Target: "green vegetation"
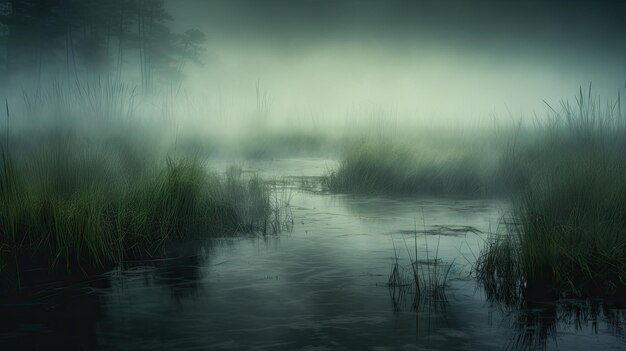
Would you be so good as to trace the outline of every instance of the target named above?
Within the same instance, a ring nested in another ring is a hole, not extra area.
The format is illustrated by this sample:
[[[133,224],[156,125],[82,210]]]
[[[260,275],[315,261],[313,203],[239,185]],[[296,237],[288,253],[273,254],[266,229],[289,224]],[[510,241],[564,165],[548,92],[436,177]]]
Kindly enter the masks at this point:
[[[622,114],[620,97],[615,101],[604,102],[592,95],[591,86],[587,92],[580,91],[574,102],[562,101],[558,107],[548,106],[548,116],[532,125],[518,124],[491,136],[480,134],[452,135],[442,142],[441,137],[421,135],[412,137],[401,135],[365,139],[348,150],[337,168],[326,177],[325,184],[332,191],[341,192],[469,196],[478,197],[508,195],[514,200],[512,217],[501,230],[490,238],[477,263],[477,273],[493,298],[509,300],[521,297],[540,297],[613,295],[626,290],[626,143],[626,116]]]
[[[255,176],[245,176],[239,168],[233,167],[222,174],[210,172],[202,160],[183,154],[165,157],[168,148],[155,142],[150,150],[151,141],[159,140],[157,131],[146,132],[140,125],[124,121],[107,121],[106,127],[98,128],[99,120],[95,119],[87,123],[68,123],[72,118],[57,123],[47,122],[39,126],[15,126],[1,139],[0,182],[0,291],[18,290],[32,281],[44,276],[80,277],[109,268],[122,260],[163,254],[169,243],[179,239],[199,238],[214,235],[224,236],[238,232],[277,233],[290,221],[284,210],[285,201],[274,196],[265,182]]]
[[[447,282],[450,271],[452,267],[452,263],[448,264],[443,264],[439,256],[440,235],[438,238],[435,253],[433,257],[429,257],[428,250],[428,236],[424,236],[424,242],[426,249],[426,256],[423,260],[418,258],[418,250],[417,229],[415,229],[413,240],[413,254],[405,238],[403,238],[405,246],[411,266],[410,269],[400,265],[398,251],[394,243],[394,261],[388,281],[389,292],[395,309],[399,310],[401,306],[404,302],[407,294],[413,294],[411,309],[417,310],[422,306],[427,306],[429,310],[439,308],[444,308],[448,301],[446,293]]]
[[[501,190],[497,175],[497,156],[492,153],[490,145],[463,140],[457,140],[445,145],[429,145],[429,140],[413,144],[388,137],[376,137],[362,140],[348,150],[337,169],[330,172],[324,182],[331,191],[342,192],[405,194],[480,196],[497,192]]]
[[[125,118],[133,111],[133,88],[100,81],[87,91],[56,86],[61,92],[25,96],[27,110],[39,124],[30,120],[13,123],[3,141],[0,181],[0,274],[3,286],[20,286],[24,274],[42,266],[59,273],[81,275],[113,265],[121,259],[156,254],[174,239],[247,230],[273,234],[292,220],[280,209],[285,199],[272,198],[272,193],[261,179],[243,176],[240,168],[232,168],[222,175],[209,172],[198,157],[236,149],[238,140],[249,139],[234,151],[252,158],[303,153],[330,153],[344,145],[350,145],[341,163],[323,181],[330,191],[341,192],[467,196],[476,197],[512,195],[514,212],[501,233],[492,235],[478,260],[476,272],[492,297],[506,300],[540,292],[544,296],[589,296],[619,293],[626,285],[626,159],[623,152],[626,147],[626,118],[622,113],[620,99],[605,104],[582,89],[574,105],[565,101],[556,108],[549,105],[550,116],[531,126],[521,124],[494,131],[464,128],[448,133],[428,129],[399,131],[381,128],[358,140],[364,129],[322,135],[308,130],[260,130],[255,134],[208,138],[223,131],[219,128],[206,135],[200,128],[164,138],[171,124],[146,127],[143,121]]]
[[[136,179],[123,182],[107,180],[107,174],[101,169],[90,169],[89,163],[74,163],[64,155],[56,159],[42,159],[26,168],[17,168],[8,155],[3,153],[0,195],[0,270],[5,284],[21,284],[21,274],[29,269],[45,267],[58,273],[81,274],[108,267],[123,258],[157,254],[170,240],[197,235],[219,234],[223,235],[237,231],[258,231],[266,233],[279,230],[270,219],[274,216],[269,190],[257,176],[245,180],[238,171],[229,171],[226,176],[207,173],[203,165],[195,160],[180,160],[168,159],[166,165],[159,171],[147,171]]]
[[[539,141],[510,153],[505,162],[516,170],[514,182],[519,189],[514,202],[514,218],[506,226],[504,233],[496,234],[489,240],[477,263],[477,272],[491,296],[499,300],[516,301],[521,297],[552,298],[563,296],[583,297],[613,295],[624,291],[626,285],[626,157],[623,152],[626,142],[623,136],[626,130],[619,100],[602,109],[598,99],[593,99],[590,92],[585,96],[581,92],[573,106],[564,101],[558,111],[553,109],[553,114],[546,124],[541,126]]]

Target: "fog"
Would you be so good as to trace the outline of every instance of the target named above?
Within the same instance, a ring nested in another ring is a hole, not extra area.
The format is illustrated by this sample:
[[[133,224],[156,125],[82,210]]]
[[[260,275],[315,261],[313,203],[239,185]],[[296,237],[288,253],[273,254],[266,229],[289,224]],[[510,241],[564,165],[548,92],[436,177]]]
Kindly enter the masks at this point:
[[[626,1],[359,0],[0,0],[0,350],[34,349],[127,350],[184,349],[358,350],[389,349],[624,349],[626,322],[626,115]]]
[[[579,87],[592,85],[594,94],[613,99],[626,82],[625,7],[623,2],[544,1],[516,2],[486,1],[341,1],[308,0],[296,2],[281,0],[260,1],[246,0],[223,1],[179,0],[101,4],[66,1],[53,5],[35,2],[5,2],[0,13],[14,13],[4,19],[0,33],[1,90],[14,102],[21,99],[22,88],[29,92],[41,90],[49,82],[86,82],[114,80],[152,92],[135,99],[162,111],[165,91],[168,108],[180,121],[193,117],[211,121],[224,116],[239,117],[263,111],[268,124],[302,123],[313,120],[319,123],[392,117],[395,121],[435,124],[455,121],[492,123],[493,118],[512,120],[529,118],[546,110],[544,101],[553,104],[576,93]]]
[[[304,1],[293,4],[288,1],[188,1],[168,1],[176,26],[199,28],[207,34],[207,54],[204,66],[190,68],[185,86],[187,91],[209,97],[207,101],[243,101],[247,98],[254,99],[257,85],[269,98],[274,115],[286,115],[292,119],[313,114],[320,119],[341,119],[345,116],[383,110],[402,118],[425,121],[456,119],[468,120],[528,116],[545,108],[543,101],[554,102],[577,93],[578,87],[592,84],[594,93],[613,98],[626,81],[626,50],[622,41],[625,33],[624,4],[617,2],[527,2],[523,3],[480,1],[469,4],[464,2],[358,1]]]

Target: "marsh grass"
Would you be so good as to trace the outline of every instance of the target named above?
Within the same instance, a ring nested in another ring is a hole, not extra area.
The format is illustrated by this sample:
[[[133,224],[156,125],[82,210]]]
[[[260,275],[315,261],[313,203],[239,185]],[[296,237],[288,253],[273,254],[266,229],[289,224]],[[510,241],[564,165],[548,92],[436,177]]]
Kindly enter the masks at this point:
[[[626,283],[626,187],[626,163],[615,155],[601,154],[593,148],[589,151],[566,155],[545,168],[537,168],[528,185],[515,199],[515,220],[507,226],[505,233],[496,234],[490,239],[477,265],[482,279],[500,290],[494,294],[500,298],[515,297],[516,287],[524,287],[525,293],[547,297],[566,293],[571,296],[594,296],[606,294],[614,294],[623,289]]]
[[[150,118],[149,104],[158,98],[137,100],[137,90],[131,85],[113,80],[98,79],[93,81],[69,82],[56,81],[31,91],[23,90],[17,119],[9,114],[9,104],[6,100],[6,127],[0,138],[0,290],[19,290],[36,276],[84,277],[112,266],[124,259],[152,257],[162,255],[169,244],[180,239],[200,238],[214,235],[221,236],[243,232],[254,232],[262,235],[275,234],[292,225],[288,198],[279,194],[258,176],[243,176],[241,169],[234,167],[223,173],[212,173],[199,157],[211,153],[205,149],[212,144],[201,135],[176,131],[175,137],[168,132],[174,122]]]
[[[349,148],[336,169],[330,171],[323,182],[329,190],[337,192],[366,193],[445,195],[481,196],[499,191],[496,175],[496,159],[488,155],[492,153],[481,146],[466,147],[465,151],[462,144],[449,146],[445,148],[435,148],[412,144],[389,138],[368,138],[360,141]]]
[[[394,309],[399,310],[406,301],[407,296],[412,296],[411,309],[417,310],[421,307],[426,307],[430,310],[437,309],[445,309],[447,302],[446,288],[447,282],[453,263],[443,265],[439,256],[440,234],[438,237],[436,246],[434,256],[430,258],[427,235],[424,236],[424,247],[426,254],[425,259],[418,259],[418,252],[417,227],[413,234],[413,246],[412,251],[405,238],[402,239],[410,262],[410,267],[403,266],[400,262],[398,250],[394,244],[394,258],[387,284]]]
[[[145,174],[137,181],[115,187],[93,181],[71,187],[65,182],[59,182],[67,173],[52,175],[47,173],[37,181],[31,178],[27,185],[21,182],[9,159],[3,160],[1,218],[3,231],[1,241],[3,268],[11,265],[17,274],[28,266],[43,266],[55,271],[70,273],[85,273],[92,268],[102,268],[119,261],[122,257],[151,255],[156,253],[171,240],[197,235],[243,231],[264,231],[272,213],[269,191],[258,178],[242,179],[208,174],[198,161],[168,159],[166,166],[159,172]],[[275,233],[280,228],[271,228]]]
[[[591,332],[597,334],[600,329],[623,340],[623,333],[626,322],[623,306],[617,306],[596,300],[583,300],[565,299],[554,302],[527,302],[506,313],[506,318],[513,331],[510,339],[505,348],[519,350],[542,350],[547,349],[550,340],[557,343],[561,335],[575,332],[580,333]]]
[[[479,279],[484,283],[489,296],[500,301],[513,301],[529,299],[553,299],[561,297],[595,297],[620,296],[626,289],[626,159],[624,153],[626,129],[620,101],[601,104],[599,98],[593,98],[590,87],[586,94],[581,90],[574,103],[562,102],[559,110],[553,109],[553,117],[541,126],[542,141],[510,153],[507,161],[515,170],[517,177],[514,181],[520,190],[515,195],[513,218],[501,233],[493,235],[488,241],[476,265]]]
[[[53,81],[47,86],[39,86],[31,91],[22,89],[22,97],[27,115],[31,118],[45,116],[62,116],[70,114],[84,118],[104,119],[108,120],[115,119],[127,119],[133,116],[136,105],[136,99],[138,95],[138,90],[136,86],[115,80],[99,78],[95,80],[75,81],[71,82]]]
[[[112,266],[122,259],[159,256],[168,244],[175,240],[252,231],[267,234],[280,232],[285,222],[280,219],[286,205],[274,200],[269,187],[258,176],[245,177],[234,168],[223,174],[211,173],[203,163],[196,159],[168,157],[162,166],[125,167],[123,157],[116,154],[125,150],[104,146],[92,141],[65,140],[62,147],[45,147],[30,156],[21,153],[18,160],[2,146],[0,171],[0,276],[3,289],[18,289],[42,268],[55,275],[68,276],[84,276]]]

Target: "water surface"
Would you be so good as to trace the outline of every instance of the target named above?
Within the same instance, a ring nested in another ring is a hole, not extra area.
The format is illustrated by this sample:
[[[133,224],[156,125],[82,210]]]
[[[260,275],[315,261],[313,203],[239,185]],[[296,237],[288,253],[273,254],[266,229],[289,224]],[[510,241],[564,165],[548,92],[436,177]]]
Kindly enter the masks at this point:
[[[250,235],[184,243],[174,249],[172,258],[141,262],[128,262],[101,276],[80,284],[51,286],[40,299],[19,305],[3,303],[6,318],[0,325],[0,343],[13,348],[39,348],[153,350],[157,349],[210,350],[252,349],[265,350],[416,350],[431,349],[470,350],[532,348],[563,349],[623,349],[626,345],[621,332],[623,313],[616,309],[591,312],[582,301],[540,306],[527,313],[511,310],[485,300],[484,293],[471,276],[471,268],[487,234],[510,208],[506,201],[444,198],[393,198],[381,196],[336,195],[319,191],[319,178],[335,163],[329,160],[300,159],[241,163],[244,170],[273,180],[281,198],[290,200],[294,226],[292,232],[270,237]],[[409,272],[410,256],[414,257],[416,242],[418,259],[451,268],[446,287],[447,301],[422,301],[415,309],[412,292],[408,292],[398,301],[388,286],[389,275],[395,260]]]

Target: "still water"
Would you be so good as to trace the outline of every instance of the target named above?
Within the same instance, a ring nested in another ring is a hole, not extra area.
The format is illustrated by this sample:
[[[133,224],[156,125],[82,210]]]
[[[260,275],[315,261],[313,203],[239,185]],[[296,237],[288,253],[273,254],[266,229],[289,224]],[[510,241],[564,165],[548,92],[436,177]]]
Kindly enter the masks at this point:
[[[244,171],[272,179],[282,199],[289,199],[294,224],[292,232],[270,237],[248,236],[221,238],[180,244],[169,259],[125,263],[119,267],[90,281],[71,285],[53,284],[33,302],[1,304],[0,349],[94,349],[149,350],[166,349],[189,350],[487,350],[542,348],[567,350],[625,349],[626,341],[622,332],[624,317],[622,310],[601,309],[595,313],[584,302],[570,301],[536,307],[529,311],[516,311],[485,300],[485,295],[471,275],[472,265],[487,235],[510,209],[507,201],[440,198],[398,198],[330,194],[319,191],[320,176],[336,164],[329,160],[299,159],[241,163]],[[449,272],[444,299],[421,301],[415,309],[412,290],[397,296],[387,285],[394,262],[409,273],[416,243],[418,259]]]

